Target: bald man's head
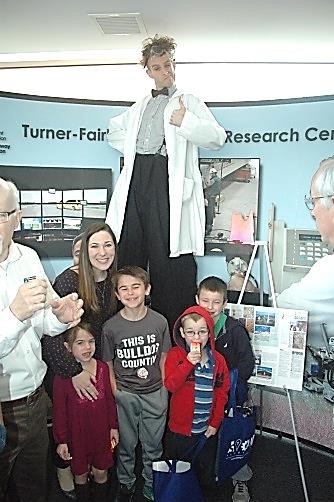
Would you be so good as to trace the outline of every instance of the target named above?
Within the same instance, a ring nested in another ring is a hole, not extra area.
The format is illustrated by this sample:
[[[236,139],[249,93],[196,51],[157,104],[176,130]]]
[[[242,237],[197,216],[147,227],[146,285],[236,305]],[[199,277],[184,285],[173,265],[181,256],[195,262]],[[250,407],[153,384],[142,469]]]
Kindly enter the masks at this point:
[[[18,197],[18,192],[16,186],[11,182],[0,178],[0,262],[6,260],[8,256],[10,246],[14,232],[19,223],[21,215],[21,211],[19,210]]]
[[[19,200],[18,191],[16,187],[13,182],[0,178],[0,210],[3,210],[3,205],[8,202],[11,205],[12,209],[17,208],[18,210],[19,206]]]
[[[321,162],[311,181],[310,194],[311,199],[313,202],[313,209],[311,209],[311,213],[315,220],[317,228],[321,236],[323,241],[334,245],[334,157],[331,157]]]

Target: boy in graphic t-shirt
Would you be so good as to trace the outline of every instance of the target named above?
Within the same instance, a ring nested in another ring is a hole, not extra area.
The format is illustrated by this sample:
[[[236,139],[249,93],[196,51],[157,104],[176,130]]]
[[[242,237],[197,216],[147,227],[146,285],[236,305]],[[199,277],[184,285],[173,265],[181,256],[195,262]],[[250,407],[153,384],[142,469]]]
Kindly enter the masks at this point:
[[[103,331],[103,358],[109,365],[112,389],[115,396],[118,411],[120,440],[118,447],[118,463],[117,468],[119,484],[118,501],[131,501],[135,488],[136,476],[134,471],[135,463],[135,448],[139,439],[142,448],[143,476],[145,482],[143,492],[144,497],[148,500],[153,500],[152,481],[152,462],[162,456],[162,439],[165,428],[168,398],[168,394],[163,385],[163,371],[166,355],[171,345],[167,320],[162,315],[145,306],[145,296],[150,293],[149,277],[146,271],[136,266],[128,266],[117,271],[113,278],[116,295],[123,305],[122,310],[104,324]]]

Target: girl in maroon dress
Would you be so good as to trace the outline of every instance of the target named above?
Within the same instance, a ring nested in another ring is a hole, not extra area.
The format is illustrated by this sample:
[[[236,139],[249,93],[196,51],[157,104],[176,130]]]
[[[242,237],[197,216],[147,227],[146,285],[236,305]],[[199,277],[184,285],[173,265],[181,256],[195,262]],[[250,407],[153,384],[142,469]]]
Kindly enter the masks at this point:
[[[57,452],[63,460],[69,461],[75,480],[75,489],[78,502],[85,502],[89,501],[90,487],[88,481],[88,474],[92,470],[94,480],[93,485],[93,501],[106,502],[108,497],[107,471],[113,464],[113,450],[119,439],[116,405],[111,389],[108,364],[94,358],[95,348],[95,338],[90,332],[88,326],[82,323],[67,331],[65,345],[67,349],[82,366],[83,370],[95,377],[98,394],[97,399],[91,400],[86,397],[80,398],[77,393],[70,378],[62,378],[55,375],[53,391],[53,431],[55,440],[58,445]]]

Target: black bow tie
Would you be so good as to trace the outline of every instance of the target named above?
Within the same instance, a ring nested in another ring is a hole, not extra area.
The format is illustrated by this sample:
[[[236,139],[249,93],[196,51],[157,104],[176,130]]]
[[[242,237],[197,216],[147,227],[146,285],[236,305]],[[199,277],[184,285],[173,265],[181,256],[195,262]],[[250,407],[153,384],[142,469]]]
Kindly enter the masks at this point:
[[[159,95],[159,94],[168,96],[169,94],[168,89],[169,88],[165,87],[159,90],[153,89],[152,89],[151,93],[153,98]]]

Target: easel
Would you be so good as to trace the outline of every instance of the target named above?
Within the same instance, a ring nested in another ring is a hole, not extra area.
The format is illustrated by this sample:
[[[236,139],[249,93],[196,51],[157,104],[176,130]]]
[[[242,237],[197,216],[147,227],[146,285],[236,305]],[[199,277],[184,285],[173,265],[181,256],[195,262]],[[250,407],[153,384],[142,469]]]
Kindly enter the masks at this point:
[[[237,304],[240,304],[244,294],[246,287],[254,262],[258,250],[262,252],[262,261],[264,256],[268,274],[273,307],[276,308],[277,306],[273,280],[268,250],[268,245],[267,241],[255,241],[253,250],[243,284],[238,299]],[[288,399],[290,413],[293,431],[295,445],[299,468],[303,489],[305,501],[309,502],[309,500],[300,452],[298,439],[296,431],[295,422],[291,399],[290,390],[284,386],[283,389]],[[260,391],[260,434],[262,434],[263,422],[263,416],[262,412],[263,406],[263,391],[265,390],[265,386],[261,385],[257,385]],[[260,281],[260,300],[262,306],[263,304],[263,292],[262,281]]]
[[[243,284],[238,299],[237,304],[240,304],[243,297],[250,274],[252,269],[257,252],[260,247],[265,257],[267,268],[268,275],[269,277],[270,289],[272,296],[273,307],[275,308],[277,307],[275,294],[274,293],[274,287],[272,274],[269,257],[267,241],[255,241],[254,247],[252,253],[247,270]],[[262,281],[260,281],[260,297],[261,305],[263,305],[263,292]]]

